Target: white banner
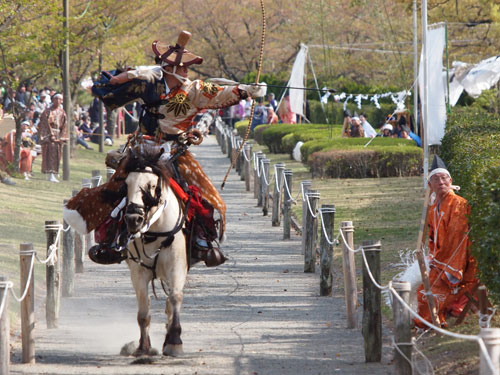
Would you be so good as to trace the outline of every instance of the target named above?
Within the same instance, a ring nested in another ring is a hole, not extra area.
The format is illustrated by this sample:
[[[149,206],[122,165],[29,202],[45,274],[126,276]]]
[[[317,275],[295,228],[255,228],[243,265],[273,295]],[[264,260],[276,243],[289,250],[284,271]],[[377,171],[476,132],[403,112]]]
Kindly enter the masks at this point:
[[[423,125],[427,135],[428,145],[440,145],[444,132],[446,121],[446,108],[445,97],[446,89],[442,78],[443,64],[443,55],[445,44],[445,28],[443,24],[441,27],[429,29],[427,35],[427,54],[428,96],[427,100],[428,116],[427,115],[428,123]],[[425,100],[424,92],[423,71],[423,59],[421,54],[419,70],[419,92],[422,100]]]
[[[304,88],[304,77],[306,60],[308,48],[306,45],[302,44],[294,62],[292,69],[290,79],[287,86],[291,87]],[[289,89],[290,97],[290,105],[291,111],[299,115],[304,115],[304,100],[305,90],[295,89]]]

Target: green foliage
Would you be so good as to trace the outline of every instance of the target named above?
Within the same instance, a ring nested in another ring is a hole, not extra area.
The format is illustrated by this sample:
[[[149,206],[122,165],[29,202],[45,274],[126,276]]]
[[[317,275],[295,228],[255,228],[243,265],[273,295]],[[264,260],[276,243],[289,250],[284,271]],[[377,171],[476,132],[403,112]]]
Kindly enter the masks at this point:
[[[471,206],[471,214],[469,221],[471,228],[470,237],[472,241],[471,252],[477,259],[480,279],[489,289],[496,302],[500,301],[500,274],[497,269],[500,252],[500,243],[498,239],[500,222],[499,217],[500,207],[499,192],[500,186],[499,182],[500,150],[500,116],[475,108],[455,108],[449,119],[440,152],[452,176],[454,184],[461,186],[461,195],[467,199]]]
[[[348,103],[347,107],[351,113],[365,114],[368,122],[376,129],[380,127],[385,121],[386,116],[394,111],[395,107],[394,103],[380,103],[380,110],[373,105],[367,105],[363,104],[361,110],[358,109],[356,104],[352,103]],[[328,102],[324,108],[330,124],[343,124],[343,103]],[[313,123],[326,123],[325,116],[319,100],[309,100],[310,116],[310,121]]]
[[[357,146],[358,148],[333,150],[313,153],[308,159],[307,163],[313,176],[329,178],[355,178],[388,177],[416,176],[421,174],[421,168],[423,156],[422,148],[414,147],[388,146],[384,147],[378,146],[367,148]]]
[[[472,105],[473,108],[478,108],[486,110],[486,111],[499,114],[500,112],[500,94],[498,88],[488,90],[484,90],[478,98],[474,102]]]
[[[398,149],[400,150],[410,148],[418,149],[414,141],[400,138],[389,138],[377,137],[371,141],[367,147],[364,147],[370,140],[366,138],[342,138],[338,137],[331,139],[318,139],[305,142],[301,148],[302,159],[304,163],[309,160],[309,156],[318,151],[342,150],[371,149],[376,148],[385,149],[389,149],[389,147],[394,150]]]

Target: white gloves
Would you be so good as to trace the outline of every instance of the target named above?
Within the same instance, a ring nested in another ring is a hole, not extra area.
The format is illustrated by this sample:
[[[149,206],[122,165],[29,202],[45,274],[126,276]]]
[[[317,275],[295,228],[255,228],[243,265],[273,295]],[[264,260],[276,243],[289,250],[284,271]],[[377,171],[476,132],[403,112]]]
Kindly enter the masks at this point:
[[[267,84],[264,82],[257,84],[250,85],[246,84],[240,84],[239,83],[238,88],[243,91],[246,91],[251,98],[254,99],[265,96],[267,91]]]

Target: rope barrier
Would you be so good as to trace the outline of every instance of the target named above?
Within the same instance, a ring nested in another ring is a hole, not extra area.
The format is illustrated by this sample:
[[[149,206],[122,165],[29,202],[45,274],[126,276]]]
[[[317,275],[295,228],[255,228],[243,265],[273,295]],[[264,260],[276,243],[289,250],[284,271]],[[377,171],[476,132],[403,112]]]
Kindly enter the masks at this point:
[[[262,158],[261,160],[261,173],[263,176],[264,182],[266,186],[269,186],[270,184],[268,180],[267,179],[265,171],[264,162]]]
[[[284,185],[287,191],[288,196],[290,196],[290,198],[289,202],[296,204],[298,196],[300,195],[300,191],[297,195],[296,198],[293,198],[291,192],[289,188],[287,179],[285,177],[284,179]]]
[[[318,215],[313,213],[310,203],[310,199],[309,201],[310,196],[315,196],[319,198],[319,194],[317,193],[311,193],[307,192],[306,195],[306,199],[308,207],[310,213],[313,218],[317,218],[318,216]]]
[[[246,147],[242,149],[242,153],[244,157],[245,161],[249,163],[250,161],[249,157],[247,157],[245,149],[246,149]]]
[[[274,175],[275,185],[278,193],[281,193],[281,187],[278,180],[278,171],[277,173],[278,165],[279,165],[280,169],[283,168],[284,170],[284,166],[282,163],[281,165],[277,164],[274,164]]]
[[[54,243],[49,246],[49,253],[45,260],[41,260],[38,256],[35,250],[22,250],[18,253],[21,255],[31,255],[29,271],[24,291],[19,298],[13,290],[13,283],[9,281],[7,282],[0,282],[0,288],[3,287],[9,289],[16,301],[21,302],[26,296],[29,287],[33,272],[34,268],[34,263],[35,257],[41,264],[47,264],[54,265],[57,258],[57,246],[59,242],[61,230],[62,232],[64,227],[60,224],[53,224],[49,225],[45,225],[45,229],[57,229],[57,234]],[[5,295],[0,304],[0,316],[2,316],[3,311],[5,303]],[[69,230],[70,226],[69,226],[64,230]]]
[[[323,216],[323,211],[327,212],[328,213],[336,212],[335,209],[331,208],[320,208],[319,213],[322,225],[321,225],[324,236],[326,240],[329,245],[337,245],[339,244],[338,237],[332,241],[329,238],[326,232],[326,229],[324,225],[322,224],[324,223]]]
[[[377,283],[372,274],[367,261],[363,247],[360,247],[359,249],[353,252],[361,251],[366,270],[373,284],[380,290],[389,290],[410,313],[413,317],[418,319],[428,327],[444,335],[445,335],[459,339],[479,342],[478,343],[489,367],[494,374],[498,374],[486,348],[484,341],[479,335],[466,335],[447,331],[429,322],[423,318],[406,303],[392,286],[392,280],[384,286]],[[346,241],[342,233],[342,238],[347,248],[352,251],[346,242]]]

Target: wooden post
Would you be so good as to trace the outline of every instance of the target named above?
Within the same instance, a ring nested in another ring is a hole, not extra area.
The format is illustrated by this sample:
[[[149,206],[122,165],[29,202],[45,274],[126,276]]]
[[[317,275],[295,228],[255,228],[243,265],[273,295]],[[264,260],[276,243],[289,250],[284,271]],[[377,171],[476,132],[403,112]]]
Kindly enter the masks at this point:
[[[68,297],[72,296],[74,289],[75,257],[74,247],[75,237],[75,230],[71,228],[67,229],[69,230],[63,232],[62,276],[62,282],[61,291],[63,297]],[[63,228],[66,229],[70,225],[63,220]],[[64,200],[64,206],[67,202],[67,200]]]
[[[98,170],[92,170],[92,177],[91,179],[92,187],[96,187],[102,184],[102,179],[101,172]]]
[[[268,215],[269,205],[269,201],[270,179],[270,173],[269,171],[270,159],[264,158],[266,159],[262,159],[262,164],[263,168],[261,172],[261,179],[262,199],[263,215],[266,216]]]
[[[307,205],[305,217],[306,217],[305,230],[303,233],[305,239],[304,244],[305,244],[304,251],[304,272],[309,273],[315,273],[316,254],[318,225],[318,218],[313,216],[317,214],[317,205],[321,194],[316,190],[309,190],[306,194],[306,205]],[[309,200],[309,204],[307,204],[307,200]]]
[[[7,285],[8,280],[6,276],[0,276],[0,375],[9,375],[10,359],[10,336],[9,307],[8,296],[9,298],[9,291]],[[3,311],[2,308],[2,302],[3,304]]]
[[[226,154],[227,152],[227,134],[225,130],[225,128],[223,128],[221,132],[220,138],[221,142],[221,150],[223,154]]]
[[[257,207],[263,207],[263,179],[264,169],[263,160],[265,160],[267,155],[263,154],[258,156],[257,163],[258,176],[257,187]]]
[[[272,218],[272,226],[280,226],[281,220],[281,213],[280,209],[281,205],[281,200],[283,185],[283,172],[285,168],[285,164],[281,163],[277,163],[275,166],[275,171],[274,186],[273,195]]]
[[[56,250],[55,261],[46,263],[46,289],[47,293],[46,300],[46,314],[47,328],[57,328],[58,324],[59,305],[60,287],[59,262],[59,243],[56,243],[58,229],[56,227],[60,223],[57,221],[45,221],[45,227],[47,242],[47,256],[50,256],[52,249],[52,245],[56,245]]]
[[[484,328],[480,330],[480,335],[483,340],[490,358],[496,371],[497,372],[493,372],[488,365],[485,357],[482,351],[480,351],[480,375],[497,375],[500,370],[500,328]]]
[[[284,182],[283,186],[284,192],[283,217],[283,239],[285,240],[291,238],[291,215],[292,197],[291,192],[292,194],[292,183],[293,173],[291,169],[285,169],[283,173],[284,173]]]
[[[323,204],[320,209],[322,220],[322,226],[320,244],[320,296],[331,296],[332,292],[332,276],[333,254],[334,246],[329,242],[333,242],[334,238],[333,233],[335,210],[335,205],[327,205]]]
[[[411,363],[412,351],[412,346],[406,344],[411,342],[411,322],[409,310],[394,296],[392,298],[392,306],[394,321],[395,335],[395,340],[398,350],[394,349],[395,367],[395,373],[399,375],[412,375],[412,367]],[[409,305],[411,286],[410,282],[393,282],[393,287],[401,298]]]
[[[260,171],[261,167],[260,160],[266,156],[260,151],[254,153],[254,163],[253,167],[255,168],[253,173],[254,177],[254,198],[259,199],[259,191]]]
[[[115,170],[111,168],[107,168],[106,171],[106,181],[109,181],[110,179],[113,175],[115,171]]]
[[[357,287],[355,264],[354,253],[347,248],[353,249],[354,245],[353,235],[354,233],[354,227],[351,221],[343,221],[340,228],[346,241],[342,241],[344,284],[345,300],[346,305],[347,323],[348,328],[358,328],[358,319],[357,308],[358,304]]]
[[[226,127],[227,139],[227,155],[230,161],[231,159],[232,161],[233,153],[233,137],[232,133],[229,128]]]
[[[35,324],[34,301],[34,268],[28,285],[28,278],[34,253],[33,246],[31,243],[22,243],[20,246],[20,289],[21,293],[27,289],[25,297],[21,302],[21,323],[22,345],[22,362],[33,364],[35,363],[35,349],[34,332]]]
[[[364,337],[365,357],[365,362],[380,362],[382,351],[382,331],[381,308],[381,291],[375,286],[370,277],[365,263],[363,261],[363,321],[362,332]],[[380,285],[380,258],[381,246],[380,241],[364,241],[362,246],[367,260],[368,267],[375,281]]]
[[[81,234],[74,230],[74,241],[75,273],[83,273],[84,269],[83,263],[84,261],[84,256],[86,247],[85,244],[85,235]],[[78,192],[77,190],[73,190],[72,195],[75,196]]]
[[[246,156],[245,155],[244,168],[244,173],[245,185],[246,191],[250,191],[252,176],[252,144],[246,143],[242,152],[243,153],[244,152]]]
[[[241,175],[241,153],[235,161],[235,171],[239,174],[237,175]],[[239,144],[241,140],[242,139],[238,136],[235,136],[234,139],[235,148],[234,151],[234,156],[236,156],[237,151],[239,148]]]
[[[240,174],[240,181],[245,181],[245,174],[246,170],[245,169],[245,158],[244,154],[245,150],[245,145],[244,144],[239,155]],[[240,136],[239,139],[241,144],[243,141],[243,140]]]
[[[301,190],[302,202],[302,239],[301,237],[302,252],[304,251],[305,245],[305,234],[306,230],[305,226],[306,220],[306,213],[308,209],[306,199],[305,201],[306,194],[309,190],[312,184],[313,183],[309,180],[305,180],[301,182],[301,186],[302,192]]]

